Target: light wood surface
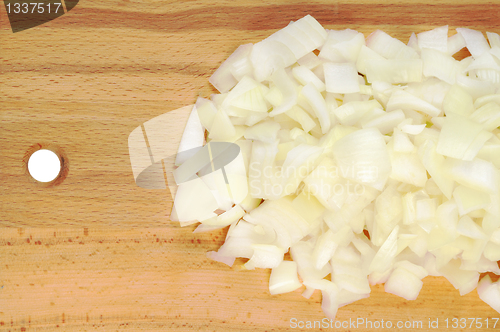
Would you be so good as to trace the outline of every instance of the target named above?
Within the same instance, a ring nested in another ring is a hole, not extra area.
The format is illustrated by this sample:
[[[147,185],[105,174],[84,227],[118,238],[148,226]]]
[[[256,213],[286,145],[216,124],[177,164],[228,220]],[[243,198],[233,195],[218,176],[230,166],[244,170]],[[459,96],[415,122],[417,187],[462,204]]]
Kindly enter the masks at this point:
[[[4,6],[0,5],[0,230],[0,331],[157,331],[161,330],[238,331],[283,331],[291,329],[291,319],[310,321],[323,319],[318,292],[309,301],[300,296],[301,291],[275,296],[268,295],[268,270],[241,271],[207,259],[204,253],[218,248],[223,242],[225,230],[193,235],[194,225],[182,228],[167,219],[172,203],[167,191],[142,189],[135,185],[128,154],[127,138],[134,128],[161,114],[193,103],[198,95],[207,96],[215,91],[208,82],[208,77],[239,44],[259,41],[290,22],[310,13],[327,28],[339,29],[350,28],[368,34],[379,28],[406,42],[411,34],[448,24],[450,28],[463,27],[499,32],[500,6],[499,1],[394,1],[278,2],[198,1],[82,0],[73,10],[49,23],[15,34],[11,31]],[[411,330],[428,330],[429,320],[439,319],[442,331],[447,317],[452,330],[475,331],[470,327],[452,329],[452,318],[487,318],[491,319],[500,315],[480,300],[475,291],[463,297],[443,278],[426,277],[418,300],[410,302],[384,292],[382,286],[373,287],[371,297],[340,309],[337,316],[338,321],[365,319],[376,321],[422,321],[424,328]],[[67,176],[58,186],[41,186],[30,180],[23,165],[24,154],[38,144],[58,146],[66,156]],[[371,331],[362,325],[350,331]]]

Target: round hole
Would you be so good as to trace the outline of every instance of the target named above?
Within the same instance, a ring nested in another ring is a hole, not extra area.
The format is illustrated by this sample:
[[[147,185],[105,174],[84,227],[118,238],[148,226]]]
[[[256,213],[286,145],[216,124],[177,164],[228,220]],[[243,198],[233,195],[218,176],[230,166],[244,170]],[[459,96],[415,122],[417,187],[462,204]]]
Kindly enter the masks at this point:
[[[61,163],[59,158],[57,154],[50,150],[45,149],[41,149],[34,152],[30,157],[28,161],[28,170],[31,176],[36,180],[42,182],[49,182],[55,179],[59,174],[61,170]]]

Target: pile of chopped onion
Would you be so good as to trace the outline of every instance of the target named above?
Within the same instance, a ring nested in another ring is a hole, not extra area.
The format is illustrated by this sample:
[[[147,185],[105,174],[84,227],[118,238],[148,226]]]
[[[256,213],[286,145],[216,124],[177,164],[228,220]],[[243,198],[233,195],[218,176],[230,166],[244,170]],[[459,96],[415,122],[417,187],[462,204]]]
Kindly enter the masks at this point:
[[[378,29],[365,40],[363,34],[353,30],[326,30],[309,14],[258,43],[242,45],[211,76],[210,81],[220,93],[197,100],[181,143],[180,151],[191,151],[188,158],[178,158],[174,178],[179,179],[172,218],[184,225],[201,222],[196,231],[209,231],[229,226],[225,242],[217,252],[209,252],[208,257],[231,266],[237,257],[246,258],[245,269],[272,268],[269,283],[270,294],[290,293],[305,285],[303,296],[309,298],[316,289],[322,292],[322,309],[327,317],[334,319],[338,308],[369,296],[371,285],[384,283],[386,291],[409,300],[417,299],[425,276],[444,276],[463,295],[477,289],[480,298],[500,313],[500,282],[492,282],[489,276],[479,281],[481,272],[499,273],[500,242],[500,35],[487,32],[488,41],[480,31],[462,28],[448,38],[448,25],[411,36],[407,45]],[[237,156],[215,168],[212,160],[224,157],[224,148],[215,150],[215,142],[233,143],[238,146]],[[459,61],[452,56],[465,46],[472,55]],[[206,149],[200,149],[206,130]],[[283,259],[288,251],[293,261]],[[211,158],[200,159],[203,153]]]

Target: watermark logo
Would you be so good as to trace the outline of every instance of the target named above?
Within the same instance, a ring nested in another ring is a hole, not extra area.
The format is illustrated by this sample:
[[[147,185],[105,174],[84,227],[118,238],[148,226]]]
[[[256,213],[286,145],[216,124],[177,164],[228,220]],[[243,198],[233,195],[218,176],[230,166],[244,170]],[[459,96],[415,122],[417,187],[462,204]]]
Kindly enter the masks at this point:
[[[55,19],[65,14],[75,7],[80,0],[3,0],[13,33],[23,31],[40,25]]]
[[[228,142],[211,142],[178,152],[180,137],[184,126],[180,125],[196,110],[192,105],[180,109],[174,110],[156,117],[146,122],[132,131],[128,140],[130,160],[136,184],[146,189],[168,189],[174,202],[171,218],[183,222],[190,220],[205,220],[204,217],[213,216],[217,209],[228,210],[235,204],[241,203],[248,196],[248,183],[246,165],[239,145]],[[185,205],[188,200],[194,204]]]

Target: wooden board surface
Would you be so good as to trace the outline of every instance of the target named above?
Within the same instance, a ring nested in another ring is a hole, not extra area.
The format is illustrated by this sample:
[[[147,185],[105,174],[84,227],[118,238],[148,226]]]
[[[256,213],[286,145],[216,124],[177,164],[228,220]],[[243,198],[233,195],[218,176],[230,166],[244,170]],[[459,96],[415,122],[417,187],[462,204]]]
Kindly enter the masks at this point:
[[[158,330],[243,331],[284,331],[294,327],[293,322],[321,321],[320,295],[316,293],[308,300],[300,296],[301,291],[270,297],[267,287],[268,270],[242,271],[206,259],[205,252],[218,249],[223,242],[225,231],[193,235],[193,226],[182,228],[169,221],[168,216],[172,203],[166,191],[141,189],[135,185],[128,156],[127,137],[132,130],[151,118],[194,102],[198,95],[207,96],[215,91],[208,82],[208,77],[239,44],[259,41],[290,22],[310,13],[327,28],[337,29],[352,28],[367,35],[376,29],[381,29],[406,42],[411,34],[448,24],[450,28],[463,27],[499,32],[500,2],[494,1],[351,1],[278,2],[196,1],[82,0],[73,10],[53,21],[22,32],[12,33],[4,6],[0,6],[0,230],[0,331],[154,331]],[[429,321],[439,320],[439,330],[444,330],[446,317],[452,330],[487,330],[484,321],[500,315],[479,300],[475,291],[463,297],[443,278],[426,277],[418,300],[410,302],[384,292],[381,286],[373,287],[371,297],[340,309],[336,318],[341,322],[361,319],[375,321],[407,322],[422,321],[423,330],[429,330]],[[48,187],[36,185],[26,174],[23,162],[24,154],[38,144],[59,146],[67,158],[68,174],[60,185]],[[482,329],[466,328],[452,328],[452,318],[483,318]],[[366,331],[373,330],[361,325],[336,330]]]

